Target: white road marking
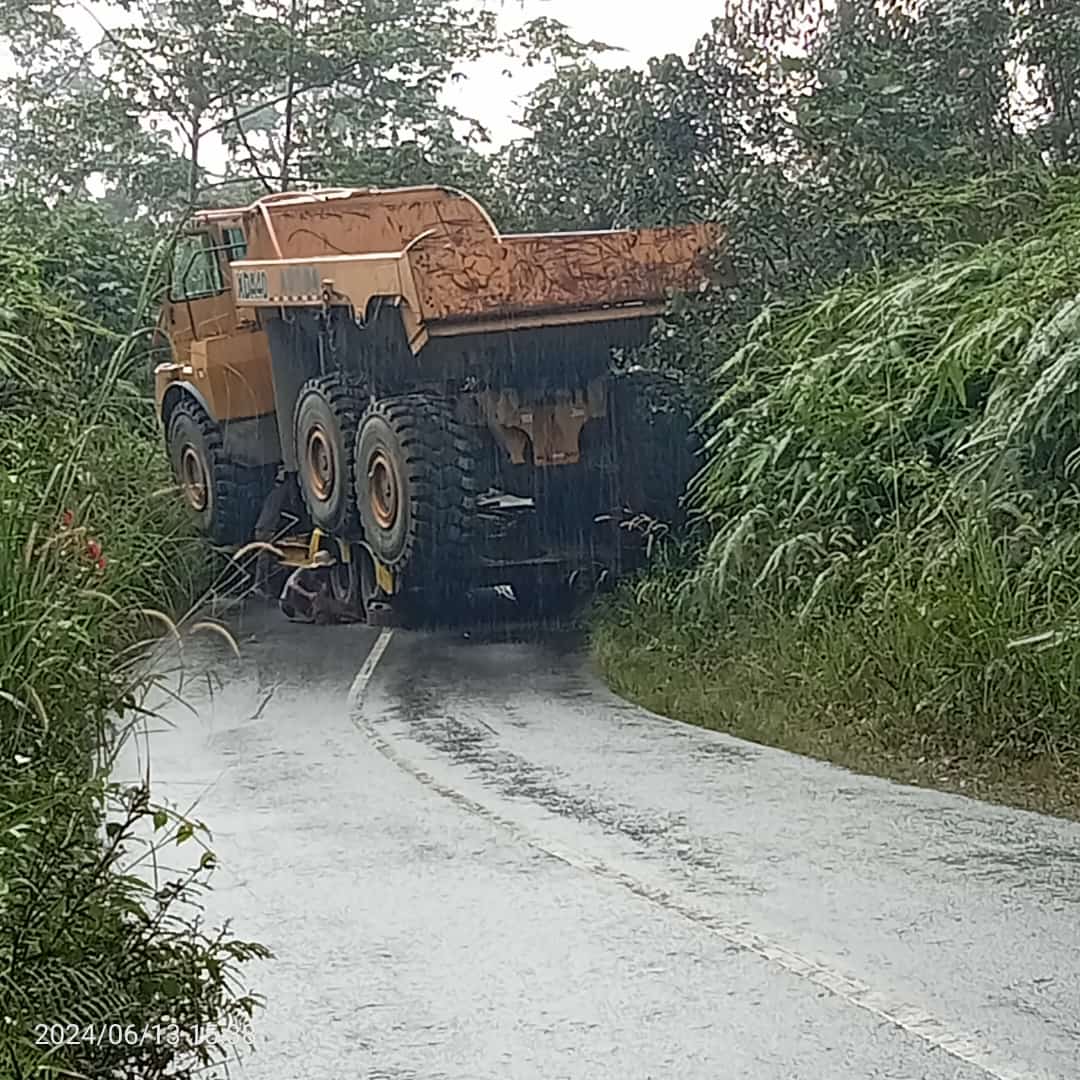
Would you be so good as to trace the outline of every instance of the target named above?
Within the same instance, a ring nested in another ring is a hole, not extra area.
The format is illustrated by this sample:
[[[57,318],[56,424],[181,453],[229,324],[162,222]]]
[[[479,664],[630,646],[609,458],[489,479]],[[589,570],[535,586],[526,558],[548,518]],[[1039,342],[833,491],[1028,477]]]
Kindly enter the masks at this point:
[[[380,634],[352,683],[349,691],[347,701],[350,713],[354,711],[395,632],[392,628],[384,628]]]
[[[835,997],[922,1040],[928,1046],[979,1070],[990,1080],[1066,1080],[1061,1074],[1054,1074],[1008,1056],[979,1035],[957,1030],[922,1009],[773,942],[742,925],[729,923],[706,910],[595,859],[543,839],[411,763],[363,715],[360,707],[365,689],[394,632],[386,628],[376,642],[350,688],[348,699],[351,721],[388,760],[439,795],[510,833],[514,838],[553,859],[581,871],[604,878],[643,899],[706,928],[733,947],[751,953],[793,975],[811,982]]]

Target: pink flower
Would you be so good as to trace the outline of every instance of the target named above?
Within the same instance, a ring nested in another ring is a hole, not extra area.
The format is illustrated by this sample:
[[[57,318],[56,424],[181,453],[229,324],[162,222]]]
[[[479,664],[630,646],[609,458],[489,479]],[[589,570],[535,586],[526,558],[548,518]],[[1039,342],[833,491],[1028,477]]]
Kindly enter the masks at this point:
[[[74,523],[74,514],[72,510],[68,509],[63,511],[61,521],[63,528],[71,528]]]

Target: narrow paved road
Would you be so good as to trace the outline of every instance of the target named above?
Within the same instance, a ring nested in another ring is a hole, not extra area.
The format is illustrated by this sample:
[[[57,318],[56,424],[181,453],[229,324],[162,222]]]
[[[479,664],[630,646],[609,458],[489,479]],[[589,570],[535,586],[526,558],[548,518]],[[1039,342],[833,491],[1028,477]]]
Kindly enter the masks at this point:
[[[590,674],[579,644],[569,635],[427,633],[290,626],[272,612],[257,609],[237,621],[244,659],[233,662],[208,641],[195,653],[181,704],[167,706],[171,727],[150,737],[155,792],[209,822],[221,864],[208,912],[277,953],[248,974],[269,1002],[256,1024],[256,1049],[232,1075],[263,1080],[517,1080],[673,1080],[988,1080],[1080,1077],[1080,826],[880,781],[657,718],[614,697]],[[212,662],[223,683],[201,673]]]

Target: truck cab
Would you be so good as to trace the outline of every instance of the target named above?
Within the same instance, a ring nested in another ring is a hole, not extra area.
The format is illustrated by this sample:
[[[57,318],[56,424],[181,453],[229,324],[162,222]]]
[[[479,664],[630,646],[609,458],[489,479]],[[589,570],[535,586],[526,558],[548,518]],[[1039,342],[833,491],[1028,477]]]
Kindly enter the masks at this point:
[[[202,530],[219,543],[237,543],[247,539],[280,457],[268,340],[252,311],[235,306],[230,265],[248,254],[242,218],[234,211],[209,211],[197,214],[174,246],[167,293],[158,322],[158,336],[167,342],[171,358],[155,368],[155,404],[165,432],[172,463],[186,501]],[[245,501],[226,512],[215,475],[223,470],[229,475],[233,502],[241,492]]]

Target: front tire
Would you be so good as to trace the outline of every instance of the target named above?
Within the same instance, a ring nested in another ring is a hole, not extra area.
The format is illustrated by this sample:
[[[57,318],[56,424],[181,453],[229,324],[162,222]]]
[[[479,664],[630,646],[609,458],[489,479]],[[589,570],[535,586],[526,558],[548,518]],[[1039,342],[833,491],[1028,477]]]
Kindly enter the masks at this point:
[[[466,559],[474,524],[477,492],[475,451],[467,430],[455,417],[453,403],[437,396],[415,394],[383,399],[370,405],[359,426],[356,442],[356,499],[365,539],[377,559],[397,575],[407,570],[411,581],[429,584],[445,579]]]
[[[273,468],[241,466],[224,454],[222,429],[194,399],[186,398],[178,403],[169,416],[166,438],[172,468],[186,506],[198,529],[214,543],[224,545],[242,544],[251,539],[264,501],[273,486]]]

